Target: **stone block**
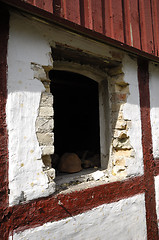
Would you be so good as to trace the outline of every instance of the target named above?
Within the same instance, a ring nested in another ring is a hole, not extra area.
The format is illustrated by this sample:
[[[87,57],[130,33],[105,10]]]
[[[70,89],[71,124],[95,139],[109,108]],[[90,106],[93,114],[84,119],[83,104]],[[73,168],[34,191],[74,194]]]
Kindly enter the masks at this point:
[[[37,137],[40,145],[53,145],[53,133],[37,133]]]
[[[118,138],[121,139],[127,138],[128,136],[127,137],[127,132],[125,131],[121,131],[120,133],[119,131],[119,135]]]
[[[53,115],[53,107],[40,107],[39,110],[39,116],[42,117],[52,117]]]
[[[113,142],[113,148],[118,149],[132,149],[132,147],[130,143],[129,139],[123,139],[119,141],[118,139],[114,139]]]
[[[110,68],[109,72],[108,70],[108,75],[113,76],[118,75],[123,73],[122,68],[121,66],[117,66],[117,67]]]
[[[122,139],[123,138],[127,138],[127,131],[126,130],[122,130],[121,132],[121,130],[117,130],[115,129],[113,133],[113,137],[116,138]]]
[[[40,106],[44,106],[47,107],[51,106],[52,108],[53,102],[53,95],[51,93],[45,92],[43,93],[42,93],[41,97]]]
[[[123,86],[122,86],[115,84],[114,89],[114,90],[116,93],[120,93],[125,94],[123,93],[128,94],[129,94],[129,85]]]
[[[117,159],[122,157],[127,158],[132,156],[132,154],[133,150],[131,149],[127,150],[129,149],[124,149],[120,150],[115,150],[113,153],[113,154],[116,160]]]
[[[125,93],[121,93],[116,95],[117,101],[126,101],[127,97],[127,94]]]
[[[127,173],[125,168],[121,166],[114,166],[112,171],[112,175],[117,177],[118,179],[122,179],[126,177]]]
[[[42,154],[42,156],[46,155],[50,155],[54,153],[54,146],[52,145],[53,146],[49,145],[51,146],[41,146]]]
[[[117,159],[116,159],[114,164],[117,166],[125,166],[125,159],[123,158],[119,158]]]
[[[121,74],[111,77],[110,81],[112,85],[113,83],[113,85],[116,84],[122,86],[128,85],[127,84],[124,80],[124,74]]]
[[[44,155],[46,156],[42,156],[42,159],[44,164],[46,168],[51,168],[51,159],[50,155]]]
[[[113,93],[111,97],[111,101],[115,103],[116,102],[117,103],[122,102],[126,102],[127,96],[127,94],[126,93],[122,94],[124,93]]]
[[[53,118],[49,119],[51,118],[38,117],[36,123],[36,132],[51,132],[53,129]]]
[[[47,171],[47,175],[50,183],[51,182],[55,179],[55,169],[51,168],[48,170]]]
[[[122,130],[126,129],[126,124],[127,124],[125,120],[117,120],[115,124],[115,128],[118,129]]]

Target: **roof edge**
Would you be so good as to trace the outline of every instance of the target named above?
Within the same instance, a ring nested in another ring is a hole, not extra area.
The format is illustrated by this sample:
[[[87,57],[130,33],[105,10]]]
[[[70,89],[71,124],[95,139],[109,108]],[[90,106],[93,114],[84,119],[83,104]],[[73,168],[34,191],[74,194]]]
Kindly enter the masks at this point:
[[[52,23],[61,27],[67,28],[69,30],[78,34],[80,34],[91,39],[104,43],[114,47],[125,51],[129,53],[137,55],[139,57],[145,58],[152,61],[159,62],[159,57],[156,56],[143,51],[111,38],[106,36],[102,34],[86,28],[82,26],[65,19],[55,15],[52,13],[46,11],[23,1],[19,0],[0,0],[0,4],[17,9],[30,14],[46,21],[50,23]]]

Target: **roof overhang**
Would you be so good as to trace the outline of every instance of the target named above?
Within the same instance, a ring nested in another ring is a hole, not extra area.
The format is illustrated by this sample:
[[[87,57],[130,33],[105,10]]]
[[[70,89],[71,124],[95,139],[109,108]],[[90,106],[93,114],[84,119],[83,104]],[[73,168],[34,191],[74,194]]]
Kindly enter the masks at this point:
[[[37,18],[42,19],[42,20],[53,24],[58,25],[71,31],[82,35],[92,39],[109,45],[125,51],[129,53],[137,55],[139,57],[145,58],[152,61],[159,62],[159,57],[156,56],[145,52],[136,48],[130,46],[126,44],[108,37],[100,33],[93,31],[82,26],[69,21],[56,15],[36,7],[21,0],[0,0],[0,4],[2,4],[8,7],[9,8],[13,8],[19,10],[37,17]]]

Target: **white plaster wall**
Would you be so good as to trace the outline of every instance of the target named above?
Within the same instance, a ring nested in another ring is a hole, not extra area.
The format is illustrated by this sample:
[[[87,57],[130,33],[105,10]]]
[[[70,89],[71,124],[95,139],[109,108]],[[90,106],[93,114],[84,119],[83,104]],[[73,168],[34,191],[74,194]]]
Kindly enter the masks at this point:
[[[128,166],[127,170],[128,176],[131,175],[139,175],[143,174],[143,158],[142,143],[141,122],[140,108],[139,91],[138,83],[137,70],[137,61],[134,57],[134,59],[131,58],[127,55],[125,55],[123,62],[123,66],[124,78],[125,82],[129,84],[129,90],[130,94],[129,94],[127,99],[127,103],[124,104],[123,109],[124,119],[131,120],[131,126],[128,131],[128,134],[130,138],[130,143],[133,148],[135,152],[135,157],[131,156],[133,157],[127,159],[126,164]]]
[[[159,66],[153,63],[149,63],[149,79],[150,97],[150,114],[151,122],[152,134],[153,150],[154,158],[159,158]]]
[[[155,192],[156,196],[155,194],[156,200],[156,208],[158,223],[158,228],[159,226],[159,175],[155,177]]]
[[[146,227],[145,208],[145,198],[143,194],[126,199],[124,199],[114,203],[102,205],[92,210],[74,217],[65,219],[55,222],[47,223],[42,226],[24,231],[13,235],[13,240],[44,240],[54,240],[52,239],[61,240],[118,240],[142,240],[147,239]],[[9,238],[12,240],[12,237]]]
[[[35,131],[35,122],[38,114],[38,110],[41,92],[45,91],[43,85],[39,80],[34,78],[31,68],[31,63],[35,63],[43,66],[47,66],[52,64],[50,57],[51,50],[50,45],[54,45],[56,41],[76,47],[80,47],[93,54],[105,55],[107,57],[111,57],[111,47],[102,44],[98,44],[94,41],[90,42],[87,38],[77,37],[77,34],[71,34],[67,30],[65,34],[60,30],[55,27],[40,22],[36,22],[35,19],[28,18],[27,15],[21,16],[15,13],[11,13],[9,41],[8,46],[8,85],[7,116],[7,120],[9,139],[9,186],[10,190],[9,201],[11,206],[24,200],[28,200],[48,195],[54,191],[54,184],[48,184],[48,180],[42,169],[43,165],[41,159],[41,150],[38,143]],[[125,73],[125,82],[129,83],[130,94],[124,107],[124,119],[131,120],[132,126],[129,131],[130,142],[135,151],[135,158],[128,158],[126,163],[128,167],[127,171],[128,175],[138,175],[143,173],[142,147],[141,140],[141,126],[139,102],[139,96],[137,76],[137,62],[126,55],[123,64],[123,70]]]
[[[41,159],[41,150],[38,143],[35,130],[35,122],[38,114],[38,110],[41,93],[44,89],[43,85],[39,80],[34,79],[33,72],[31,69],[31,62],[37,63],[43,65],[50,65],[51,61],[49,57],[50,47],[47,41],[37,32],[35,28],[28,24],[26,20],[15,14],[11,13],[10,22],[10,27],[8,47],[8,96],[6,112],[7,114],[7,120],[9,140],[9,186],[10,192],[9,199],[10,205],[17,204],[25,199],[28,200],[42,196],[48,195],[49,193],[53,191],[53,188],[49,188],[48,180],[42,169],[43,165]]]

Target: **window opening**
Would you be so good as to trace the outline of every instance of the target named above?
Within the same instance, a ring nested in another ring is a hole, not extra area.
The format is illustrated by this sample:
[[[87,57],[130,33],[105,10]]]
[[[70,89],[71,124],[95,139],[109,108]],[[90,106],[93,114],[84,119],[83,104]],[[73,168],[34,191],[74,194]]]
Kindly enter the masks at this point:
[[[52,70],[50,73],[50,77],[51,81],[50,90],[54,98],[54,102],[53,106],[54,110],[54,141],[55,153],[52,157],[52,162],[53,166],[56,170],[57,175],[61,172],[71,173],[81,171],[80,164],[81,164],[82,169],[89,168],[96,168],[100,167],[100,140],[99,117],[99,106],[98,87],[98,83],[91,79],[82,75],[75,73],[64,71]],[[61,161],[63,165],[64,160],[65,162],[65,166],[61,167]],[[68,154],[70,154],[69,157],[70,160],[68,160]],[[69,165],[72,164],[72,167]]]

